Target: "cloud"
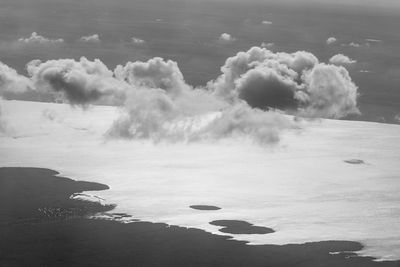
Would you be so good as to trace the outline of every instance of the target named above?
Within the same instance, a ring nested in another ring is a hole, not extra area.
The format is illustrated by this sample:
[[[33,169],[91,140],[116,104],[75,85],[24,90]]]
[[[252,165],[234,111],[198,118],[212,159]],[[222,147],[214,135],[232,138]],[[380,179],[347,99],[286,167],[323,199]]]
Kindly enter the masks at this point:
[[[185,141],[216,140],[224,138],[246,136],[257,142],[266,143],[273,143],[278,141],[280,131],[291,127],[295,124],[289,119],[281,114],[253,109],[244,102],[230,104],[216,96],[212,92],[199,88],[193,88],[185,82],[182,74],[176,62],[159,58],[153,58],[146,62],[129,62],[124,66],[118,66],[115,70],[115,77],[131,86],[122,109],[122,116],[116,121],[108,132],[108,136],[116,138],[150,139],[156,141],[166,140],[171,141]]]
[[[26,38],[22,38],[18,39],[18,43],[23,44],[33,44],[48,45],[52,45],[64,43],[64,40],[62,39],[52,39],[44,37],[40,35],[35,32],[33,32],[30,36]]]
[[[12,99],[28,91],[32,91],[32,85],[30,79],[24,76],[17,73],[17,71],[0,62],[0,133],[5,133],[8,129],[7,124],[2,115],[1,102],[3,98],[8,99],[8,98]]]
[[[383,41],[379,39],[366,39],[364,40],[368,43],[382,43]]]
[[[121,102],[124,97],[124,88],[123,84],[113,77],[113,73],[99,60],[90,61],[83,57],[78,61],[71,59],[50,60],[45,62],[38,60],[34,60],[27,64],[27,69],[35,88],[43,94],[47,94],[53,97],[53,101],[62,100],[72,104],[85,106],[91,103],[116,104]]]
[[[334,37],[329,37],[326,41],[327,44],[329,45],[333,44],[337,42],[337,39]]]
[[[275,46],[275,44],[273,43],[268,43],[262,42],[260,46],[263,48],[269,48],[269,49]]]
[[[0,97],[2,96],[7,98],[16,95],[21,94],[33,88],[32,84],[29,78],[19,74],[15,70],[0,62]]]
[[[131,41],[132,43],[136,45],[142,45],[146,43],[145,40],[139,38],[133,37],[132,36]]]
[[[347,46],[357,48],[361,47],[362,46],[358,43],[353,42],[346,44],[342,44],[342,46]]]
[[[274,112],[263,111],[258,109],[254,109],[243,103],[239,103],[228,108],[217,114],[218,115],[205,126],[195,133],[195,137],[201,140],[208,139],[218,139],[230,137],[241,137],[245,136],[251,138],[257,142],[263,144],[273,144],[279,142],[282,131],[298,127],[294,120]]]
[[[223,44],[226,44],[234,42],[237,39],[235,38],[230,34],[226,33],[222,33],[219,38],[218,41]]]
[[[0,135],[6,133],[7,129],[7,124],[3,118],[2,115],[1,103],[2,99],[0,96]]]
[[[95,43],[99,43],[100,42],[100,38],[98,34],[92,34],[94,35],[82,36],[80,39],[81,42]]]
[[[229,105],[216,99],[207,91],[195,89],[177,97],[173,97],[163,90],[159,89],[142,89],[131,91],[123,110],[123,115],[114,122],[107,135],[113,138],[142,139],[150,139],[157,142],[165,140],[175,142],[188,142],[210,140],[218,140],[231,137],[240,138],[248,138],[258,143],[271,144],[278,142],[281,131],[295,127],[294,121],[281,114],[251,108],[244,102],[233,105]]]
[[[283,76],[275,69],[267,67],[261,68],[251,69],[234,82],[237,89],[239,98],[244,100],[253,107],[264,109],[268,107],[273,108],[284,109],[295,108],[297,104],[294,98],[294,92],[296,91],[297,85],[295,81],[287,76]]]
[[[297,98],[301,100],[301,107],[299,114],[307,116],[326,118],[342,118],[349,114],[358,114],[360,113],[357,106],[358,87],[353,83],[347,70],[340,66],[329,65],[322,63],[317,65],[312,69],[307,71],[302,75],[302,79],[304,82],[304,90],[298,92]]]
[[[329,61],[331,64],[338,65],[347,65],[352,64],[357,62],[358,61],[349,58],[349,57],[342,54],[337,54],[330,58]]]
[[[222,74],[215,80],[208,83],[207,87],[216,95],[223,98],[232,103],[243,100],[253,108],[268,109],[279,109],[289,113],[309,117],[340,118],[353,113],[358,113],[357,104],[357,88],[344,68],[320,63],[316,57],[310,53],[303,51],[292,53],[274,53],[264,48],[254,47],[246,52],[240,52],[235,56],[227,59],[225,65],[221,68]]]
[[[180,70],[176,62],[169,60],[166,61],[161,58],[157,57],[145,62],[138,61],[134,62],[129,62],[124,66],[118,65],[115,70],[115,75],[119,80],[126,81],[127,83],[136,87],[143,87],[157,89],[162,89],[170,93],[178,94],[188,87]]]
[[[111,99],[111,103],[120,106],[121,112],[121,117],[117,119],[107,133],[110,138],[149,139],[155,141],[185,141],[216,140],[228,137],[245,137],[261,143],[275,143],[279,138],[279,132],[284,129],[292,127],[293,122],[281,114],[253,109],[244,102],[232,105],[216,97],[212,93],[200,88],[196,89],[186,84],[182,74],[176,62],[159,58],[153,58],[146,62],[129,62],[124,66],[118,66],[113,73],[99,60],[90,61],[82,57],[79,62],[71,59],[50,60],[45,62],[33,61],[27,65],[28,72],[35,87],[43,93],[52,93],[71,104],[85,107],[92,103],[101,103]],[[55,96],[54,101],[58,100]]]
[[[395,122],[400,124],[400,114],[398,114],[394,116],[394,120]]]
[[[340,118],[352,113],[357,113],[357,86],[352,82],[348,72],[344,67],[320,63],[313,54],[303,51],[292,53],[275,53],[261,47],[255,47],[229,58],[221,68],[222,74],[204,87],[195,88],[187,84],[176,62],[156,57],[145,62],[139,61],[126,63],[111,70],[98,59],[92,61],[85,58],[79,60],[67,59],[51,60],[43,62],[35,60],[27,64],[28,77],[22,76],[3,64],[0,68],[1,85],[2,91],[16,90],[16,86],[37,92],[48,100],[65,102],[85,108],[91,104],[107,104],[119,106],[121,116],[112,123],[112,127],[107,131],[106,136],[112,138],[145,139],[156,141],[188,142],[192,141],[215,140],[232,137],[249,139],[260,143],[269,144],[278,142],[281,131],[298,127],[298,123],[289,114],[306,117]]]
[[[295,81],[304,70],[311,68],[318,63],[318,59],[310,53],[301,51],[292,54],[282,53],[274,53],[266,49],[258,47],[254,47],[246,52],[239,52],[236,56],[228,58],[225,63],[221,68],[222,74],[214,81],[208,82],[208,87],[218,95],[231,100],[237,98],[240,93],[248,89],[241,87],[239,89],[237,85],[246,83],[242,79],[250,79],[255,77],[255,75],[248,75],[243,78],[242,76],[252,69],[256,70],[260,73],[265,72],[276,74],[269,77],[274,77],[279,76],[282,80],[282,84],[288,84],[287,80]],[[249,85],[254,83],[248,82]]]
[[[264,20],[263,19],[262,24],[267,25],[271,25],[272,23],[272,21]]]

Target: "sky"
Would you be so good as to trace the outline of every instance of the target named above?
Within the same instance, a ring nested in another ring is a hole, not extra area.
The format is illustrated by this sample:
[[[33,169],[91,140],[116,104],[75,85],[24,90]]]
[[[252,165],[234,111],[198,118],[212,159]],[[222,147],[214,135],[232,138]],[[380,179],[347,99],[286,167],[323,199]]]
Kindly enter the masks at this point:
[[[246,51],[253,46],[265,46],[275,52],[286,52],[307,51],[313,54],[322,62],[329,62],[330,58],[338,54],[344,54],[353,63],[346,66],[354,83],[359,87],[359,95],[358,104],[362,114],[345,118],[350,119],[397,123],[400,112],[400,94],[398,89],[400,66],[398,57],[399,53],[400,35],[397,30],[400,20],[397,11],[395,1],[315,1],[311,0],[297,1],[257,1],[242,3],[230,0],[212,1],[132,1],[120,0],[111,2],[99,0],[71,1],[63,0],[52,1],[45,0],[3,0],[0,12],[0,61],[15,69],[20,73],[26,74],[25,65],[32,60],[38,59],[43,60],[66,58],[79,59],[82,55],[92,60],[98,58],[111,69],[118,65],[139,60],[145,61],[157,56],[177,62],[186,82],[193,86],[202,86],[219,76],[226,59],[241,51]],[[335,37],[335,42],[328,45],[326,40]],[[37,38],[32,38],[32,33],[36,33]],[[40,43],[40,37],[44,37],[44,42]]]

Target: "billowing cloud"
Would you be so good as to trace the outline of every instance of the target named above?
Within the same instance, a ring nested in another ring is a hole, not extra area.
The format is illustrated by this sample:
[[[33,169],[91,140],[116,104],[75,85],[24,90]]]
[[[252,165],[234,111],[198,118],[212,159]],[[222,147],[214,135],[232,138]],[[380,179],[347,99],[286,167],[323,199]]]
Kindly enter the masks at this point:
[[[6,97],[15,95],[20,94],[32,89],[32,84],[30,80],[26,77],[17,73],[17,71],[0,62],[0,96]]]
[[[59,44],[64,43],[64,40],[60,38],[61,39],[53,39],[45,37],[40,35],[35,32],[33,32],[30,36],[26,38],[22,38],[18,39],[18,43],[23,44],[37,44],[44,45],[55,44]]]
[[[303,51],[292,53],[274,53],[264,48],[254,47],[246,52],[240,52],[235,56],[228,58],[221,68],[222,74],[215,80],[209,82],[205,88],[194,88],[186,83],[177,63],[173,61],[160,58],[154,58],[147,61],[128,62],[124,66],[120,65],[113,71],[97,59],[92,61],[82,57],[79,61],[71,59],[50,60],[45,62],[35,60],[27,64],[28,77],[21,76],[5,65],[0,65],[1,90],[9,91],[25,84],[22,88],[30,88],[54,101],[61,101],[85,107],[91,104],[110,104],[119,106],[121,115],[113,124],[107,133],[107,137],[176,141],[215,140],[228,137],[244,137],[262,143],[274,143],[278,141],[280,132],[298,126],[293,118],[283,113],[309,117],[340,118],[352,113],[357,113],[357,89],[345,68],[338,66],[321,63],[313,54]]]
[[[329,45],[333,44],[337,42],[337,39],[334,37],[329,37],[326,41],[327,44]]]
[[[80,39],[81,42],[95,43],[99,43],[100,42],[100,38],[98,34],[92,34],[94,35],[82,36]]]
[[[272,108],[283,110],[291,114],[306,116],[329,118],[340,118],[352,113],[358,113],[357,104],[357,88],[344,68],[320,63],[316,57],[310,53],[301,51],[290,54],[286,53],[274,53],[264,48],[254,47],[246,52],[239,52],[236,56],[229,58],[221,69],[222,73],[216,80],[208,83],[208,88],[217,95],[231,102],[242,100],[246,101],[251,107],[266,109]]]
[[[298,92],[297,93],[296,98],[300,100],[302,108],[300,108],[300,114],[303,115],[315,117],[330,118],[342,118],[349,114],[358,114],[359,112],[357,105],[358,88],[352,81],[347,70],[341,66],[327,65],[322,63],[317,65],[312,69],[307,71],[301,76],[304,83],[304,89]]]
[[[269,107],[274,108],[283,109],[296,108],[297,104],[294,98],[294,93],[297,89],[297,83],[289,76],[283,75],[273,68],[267,67],[263,68],[259,68],[251,69],[234,82],[239,98],[244,100],[253,107],[264,109]]]
[[[126,81],[127,83],[136,87],[141,87],[157,89],[162,89],[170,93],[179,94],[184,89],[188,87],[180,70],[176,62],[170,60],[166,61],[161,58],[157,57],[145,62],[138,61],[134,62],[129,62],[124,66],[120,65],[115,68],[115,75],[119,80]]]
[[[238,85],[249,84],[255,84],[251,82],[245,82],[244,79],[252,79],[256,77],[254,73],[251,75],[244,75],[251,70],[255,70],[259,73],[271,73],[267,76],[276,80],[275,77],[278,77],[283,82],[279,84],[287,84],[296,85],[296,81],[304,70],[312,68],[316,64],[318,64],[318,59],[310,53],[301,51],[292,54],[282,53],[274,53],[266,49],[257,47],[253,47],[248,52],[239,52],[236,56],[228,58],[225,63],[221,68],[223,74],[214,81],[209,82],[208,87],[218,95],[229,99],[233,99],[237,98],[239,94],[246,94],[242,91],[248,90],[242,86],[238,87]],[[276,81],[271,81],[272,83],[276,83]],[[250,87],[249,91],[253,91]]]
[[[113,125],[107,134],[112,137],[134,139],[150,139],[156,141],[166,140],[171,141],[188,141],[217,140],[230,137],[246,137],[256,142],[267,144],[272,144],[278,141],[282,130],[293,128],[295,124],[293,120],[280,114],[251,108],[244,102],[233,105],[228,105],[215,99],[212,95],[203,90],[195,89],[177,97],[173,97],[163,90],[159,89],[146,89],[142,88],[131,92],[123,109],[124,113]]]
[[[17,73],[17,71],[0,62],[0,133],[6,132],[7,128],[7,124],[3,117],[2,118],[1,102],[3,98],[13,98],[20,95],[32,90],[32,85],[30,79],[24,76]]]
[[[133,37],[132,36],[131,41],[132,43],[136,45],[141,45],[145,44],[145,40],[139,38]]]
[[[44,93],[49,93],[54,96],[52,100],[65,100],[74,105],[85,105],[96,102],[113,104],[122,101],[124,92],[123,84],[113,77],[113,73],[99,60],[90,61],[83,57],[78,61],[71,59],[50,60],[45,62],[35,60],[27,64],[27,69],[32,81],[37,89]]]
[[[330,58],[329,61],[331,64],[338,65],[347,65],[356,63],[357,61],[350,58],[349,57],[342,54],[337,54]]]
[[[223,44],[226,44],[234,42],[237,39],[235,38],[230,34],[226,33],[222,33],[219,38],[218,41]]]

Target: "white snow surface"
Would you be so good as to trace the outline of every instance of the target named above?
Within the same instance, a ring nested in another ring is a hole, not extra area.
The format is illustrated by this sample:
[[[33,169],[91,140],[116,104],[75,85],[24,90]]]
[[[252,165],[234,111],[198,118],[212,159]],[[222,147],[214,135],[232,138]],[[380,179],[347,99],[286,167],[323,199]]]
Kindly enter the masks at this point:
[[[97,106],[84,110],[61,104],[0,100],[1,114],[7,132],[0,134],[0,166],[42,167],[57,170],[64,176],[76,179],[103,183],[111,186],[109,190],[88,193],[105,199],[107,203],[118,204],[114,212],[130,214],[136,219],[202,229],[219,235],[217,226],[209,225],[210,221],[221,219],[244,220],[254,224],[274,228],[275,233],[263,235],[232,235],[235,239],[248,241],[252,244],[281,244],[331,240],[360,241],[365,247],[359,254],[376,257],[380,260],[400,260],[400,126],[367,122],[328,120],[318,120],[302,122],[301,129],[283,132],[279,143],[272,146],[255,144],[249,140],[234,138],[211,142],[175,143],[108,139],[105,134],[120,113],[115,107]],[[216,205],[222,210],[212,211],[200,211],[189,208],[189,205]],[[348,164],[344,160],[361,159],[365,164]]]

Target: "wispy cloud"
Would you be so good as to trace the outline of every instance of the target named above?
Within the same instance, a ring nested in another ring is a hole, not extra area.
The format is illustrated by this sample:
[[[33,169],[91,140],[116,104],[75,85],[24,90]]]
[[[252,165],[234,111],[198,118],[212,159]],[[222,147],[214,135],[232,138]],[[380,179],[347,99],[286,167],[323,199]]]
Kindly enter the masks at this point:
[[[270,48],[274,47],[275,44],[270,42],[271,43],[262,42],[261,45],[261,47],[270,49]]]
[[[355,42],[351,42],[347,44],[341,44],[341,46],[345,46],[357,48],[361,47],[361,44]]]
[[[98,43],[100,42],[100,38],[98,34],[91,34],[93,35],[82,36],[80,39],[80,41],[85,42]]]
[[[136,45],[142,45],[146,43],[145,40],[135,37],[132,37],[131,40],[132,43]]]
[[[230,34],[226,33],[222,33],[219,38],[219,42],[225,44],[234,42],[237,39],[235,38]]]
[[[262,24],[267,25],[271,25],[272,23],[272,21],[264,20],[263,19]]]
[[[22,38],[18,39],[18,43],[23,44],[40,44],[44,45],[53,44],[57,44],[64,43],[64,39],[53,39],[45,37],[40,35],[35,32],[33,32],[30,36],[26,38]]]

